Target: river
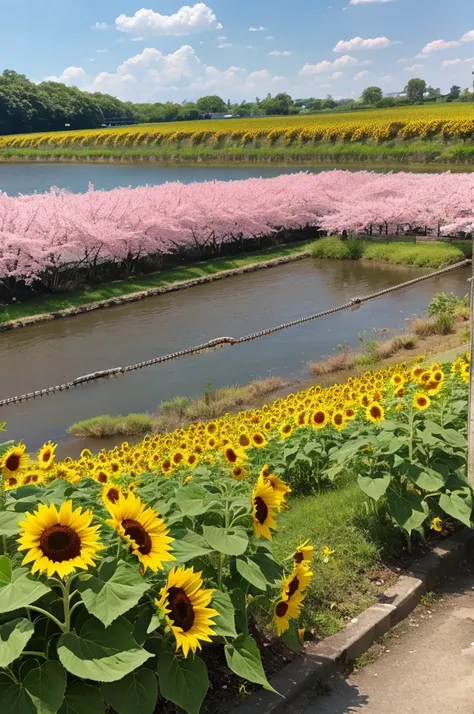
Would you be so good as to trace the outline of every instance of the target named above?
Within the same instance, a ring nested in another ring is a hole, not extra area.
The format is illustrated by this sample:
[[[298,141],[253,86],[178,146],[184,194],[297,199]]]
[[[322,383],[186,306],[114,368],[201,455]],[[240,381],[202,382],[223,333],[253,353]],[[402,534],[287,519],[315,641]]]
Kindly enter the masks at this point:
[[[1,399],[57,384],[99,369],[122,366],[179,350],[221,336],[237,337],[342,304],[355,296],[362,296],[423,274],[419,269],[349,261],[305,260],[113,308],[4,333],[0,338]],[[466,294],[468,272],[467,268],[410,287],[355,308],[236,346],[230,346],[169,362],[39,399],[1,408],[0,421],[8,421],[8,438],[24,439],[33,450],[45,439],[64,440],[66,428],[77,420],[100,414],[123,414],[142,411],[154,412],[161,401],[178,396],[201,396],[208,381],[215,388],[223,385],[240,384],[273,374],[289,378],[304,377],[306,363],[328,354],[339,344],[357,345],[359,331],[369,340],[381,328],[403,328],[405,319],[426,308],[431,296],[440,290]]]
[[[147,184],[154,185],[172,181],[180,181],[184,183],[214,180],[234,180],[255,177],[271,178],[279,175],[305,171],[316,173],[333,169],[361,170],[361,166],[341,164],[332,166],[327,164],[319,166],[313,165],[307,166],[296,164],[290,166],[274,165],[229,165],[137,164],[120,163],[112,164],[84,163],[46,163],[24,162],[22,163],[0,163],[0,190],[10,195],[39,193],[47,191],[53,186],[63,188],[75,193],[87,191],[89,182],[93,183],[96,189],[110,190],[118,186],[127,187],[134,187]],[[442,170],[461,171],[469,171],[473,168],[469,166],[440,167],[429,165],[411,165],[403,166],[399,164],[393,167],[374,165],[362,166],[366,170],[374,170],[379,172],[396,171],[425,172],[437,172]]]

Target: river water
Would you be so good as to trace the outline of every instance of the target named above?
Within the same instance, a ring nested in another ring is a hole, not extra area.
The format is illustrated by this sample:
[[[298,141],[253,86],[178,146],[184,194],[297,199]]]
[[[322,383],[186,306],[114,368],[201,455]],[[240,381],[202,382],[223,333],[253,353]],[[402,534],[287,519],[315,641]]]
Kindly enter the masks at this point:
[[[306,166],[297,164],[291,166],[271,165],[220,165],[146,164],[50,163],[25,163],[0,163],[0,190],[12,195],[47,192],[53,185],[76,193],[87,191],[89,182],[93,183],[96,189],[110,190],[118,186],[127,187],[134,187],[147,184],[154,185],[172,181],[180,181],[184,183],[213,180],[234,180],[255,177],[268,178],[300,171],[306,171],[317,173],[335,168],[356,171],[362,167],[342,164],[335,166],[323,165],[319,166],[315,165]],[[415,165],[387,167],[364,165],[363,169],[381,172],[394,171],[410,171],[423,172],[444,170],[438,166]],[[458,166],[448,170],[471,171],[471,166]]]
[[[99,369],[123,366],[169,353],[222,336],[238,337],[341,304],[356,296],[362,296],[410,279],[423,273],[420,269],[346,261],[305,260],[212,283],[118,307],[4,333],[0,338],[1,399],[64,382]],[[467,292],[468,269],[461,269],[450,274],[418,284],[355,308],[236,346],[229,346],[162,364],[39,399],[1,408],[0,421],[7,420],[8,438],[25,439],[30,448],[36,448],[44,439],[65,440],[65,429],[77,420],[104,413],[117,414],[144,411],[154,412],[161,401],[178,396],[201,396],[208,381],[215,387],[246,382],[274,374],[289,378],[304,376],[306,363],[328,354],[340,343],[357,344],[359,331],[371,339],[379,328],[403,328],[405,319],[426,308],[432,295],[439,291]]]

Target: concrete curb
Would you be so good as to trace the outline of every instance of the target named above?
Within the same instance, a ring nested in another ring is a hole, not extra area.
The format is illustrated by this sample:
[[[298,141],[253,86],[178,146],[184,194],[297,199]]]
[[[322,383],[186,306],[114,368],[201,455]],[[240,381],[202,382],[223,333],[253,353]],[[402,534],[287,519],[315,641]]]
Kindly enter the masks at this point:
[[[219,272],[209,275],[184,281],[175,282],[161,287],[152,288],[90,303],[84,305],[18,319],[0,324],[0,333],[45,322],[60,318],[71,317],[98,310],[139,301],[147,298],[181,290],[227,278],[257,271],[301,260],[312,256],[310,250],[297,253],[244,266]]]
[[[457,565],[474,553],[474,529],[465,528],[448,538],[412,565],[405,575],[400,576],[396,584],[378,597],[378,602],[367,609],[356,619],[339,632],[317,643],[308,643],[303,655],[292,661],[271,679],[271,684],[281,696],[262,690],[253,694],[246,702],[233,709],[232,714],[279,714],[285,711],[287,705],[306,689],[326,680],[369,649],[376,640],[408,616],[419,603],[422,595],[430,590]]]

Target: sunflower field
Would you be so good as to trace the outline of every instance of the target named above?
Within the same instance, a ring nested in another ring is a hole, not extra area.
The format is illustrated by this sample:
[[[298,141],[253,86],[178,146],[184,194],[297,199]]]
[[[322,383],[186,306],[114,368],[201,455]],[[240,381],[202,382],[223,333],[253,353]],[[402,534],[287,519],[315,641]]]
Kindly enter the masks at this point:
[[[27,454],[25,444],[8,442],[0,447],[2,482],[0,517],[0,698],[9,713],[103,714],[107,707],[119,714],[154,714],[158,702],[170,701],[191,714],[198,713],[209,689],[208,666],[212,653],[221,652],[222,661],[236,676],[271,690],[254,636],[254,608],[265,615],[263,625],[296,649],[302,645],[298,620],[314,570],[312,545],[298,542],[282,563],[272,553],[272,535],[278,530],[278,513],[291,506],[291,492],[302,495],[337,487],[342,476],[354,478],[380,515],[405,533],[408,544],[448,521],[470,525],[473,501],[466,479],[466,417],[470,359],[466,354],[451,364],[424,366],[422,360],[364,374],[324,389],[317,385],[277,400],[273,404],[146,438],[135,446],[127,443],[95,455],[85,449],[78,460],[55,458],[56,445],[48,441],[35,456]]]
[[[234,147],[270,147],[343,142],[348,143],[372,141],[378,144],[399,139],[403,141],[413,139],[428,140],[438,137],[448,142],[471,140],[474,132],[474,115],[470,104],[454,103],[402,107],[387,109],[282,117],[261,117],[224,120],[204,120],[85,130],[0,136],[0,149],[85,149],[130,150],[172,147],[177,148],[206,146],[211,148]]]

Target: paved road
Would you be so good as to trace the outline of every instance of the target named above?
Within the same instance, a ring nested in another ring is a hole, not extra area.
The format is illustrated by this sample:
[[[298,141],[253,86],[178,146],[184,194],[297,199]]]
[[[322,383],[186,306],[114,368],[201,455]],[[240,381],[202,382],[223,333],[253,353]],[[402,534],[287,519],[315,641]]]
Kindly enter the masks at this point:
[[[361,712],[365,714],[474,714],[474,567],[464,566],[437,591],[438,601],[430,606],[420,606],[407,621],[401,624],[379,649],[384,651],[376,661],[356,671],[346,679],[339,678],[332,681],[332,693],[326,696],[308,695],[287,708],[287,714],[349,714]]]

